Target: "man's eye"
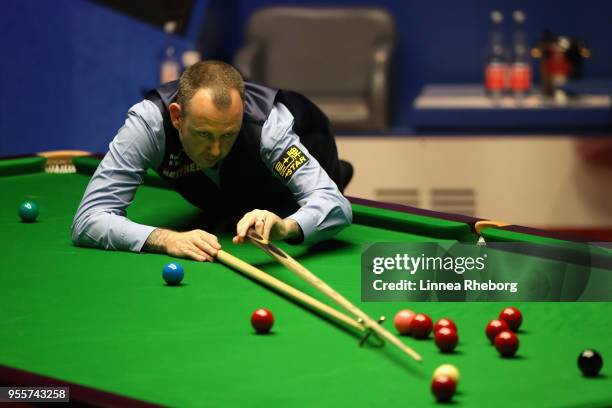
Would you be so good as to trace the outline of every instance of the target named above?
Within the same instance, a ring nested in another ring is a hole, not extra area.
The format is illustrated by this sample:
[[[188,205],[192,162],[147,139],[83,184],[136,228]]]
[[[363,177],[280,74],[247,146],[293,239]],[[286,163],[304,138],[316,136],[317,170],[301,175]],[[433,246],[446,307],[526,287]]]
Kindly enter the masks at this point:
[[[229,133],[222,135],[222,137],[224,140],[228,140],[232,138],[234,135],[232,133]]]

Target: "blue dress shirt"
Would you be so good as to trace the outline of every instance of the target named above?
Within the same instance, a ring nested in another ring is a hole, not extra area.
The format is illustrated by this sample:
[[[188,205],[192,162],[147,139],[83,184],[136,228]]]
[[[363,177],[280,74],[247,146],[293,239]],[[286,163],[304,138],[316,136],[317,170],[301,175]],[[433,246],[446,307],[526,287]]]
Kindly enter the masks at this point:
[[[150,100],[144,100],[130,108],[126,121],[109,146],[109,150],[89,182],[72,224],[72,239],[75,244],[119,250],[140,251],[149,235],[156,227],[139,224],[128,220],[126,209],[132,203],[136,190],[143,181],[147,169],[159,167],[164,156],[165,136],[162,116],[158,108]],[[262,160],[273,175],[273,166],[289,146],[295,145],[311,158],[285,183],[301,208],[288,217],[299,223],[304,235],[304,243],[308,244],[331,237],[351,223],[352,215],[350,203],[340,192],[335,184],[315,159],[300,142],[293,130],[293,116],[283,104],[277,102],[262,128],[260,154]],[[218,170],[202,169],[206,175],[218,184]]]

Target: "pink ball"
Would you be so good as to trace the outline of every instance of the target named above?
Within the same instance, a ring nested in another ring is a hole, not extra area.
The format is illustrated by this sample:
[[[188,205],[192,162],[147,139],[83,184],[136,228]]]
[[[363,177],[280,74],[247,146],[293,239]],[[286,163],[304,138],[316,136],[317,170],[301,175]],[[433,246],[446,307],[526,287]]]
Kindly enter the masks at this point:
[[[394,325],[399,334],[403,336],[408,336],[411,334],[411,330],[410,326],[415,315],[414,311],[407,309],[401,310],[395,315],[394,320]]]

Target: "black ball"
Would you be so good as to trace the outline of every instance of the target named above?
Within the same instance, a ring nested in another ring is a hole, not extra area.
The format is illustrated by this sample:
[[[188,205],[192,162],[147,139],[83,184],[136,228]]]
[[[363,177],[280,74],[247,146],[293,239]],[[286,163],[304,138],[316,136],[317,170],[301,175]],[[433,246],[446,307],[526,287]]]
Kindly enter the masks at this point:
[[[578,366],[585,376],[590,377],[594,377],[598,375],[603,365],[603,360],[601,356],[597,351],[590,349],[586,349],[579,354],[578,361]]]

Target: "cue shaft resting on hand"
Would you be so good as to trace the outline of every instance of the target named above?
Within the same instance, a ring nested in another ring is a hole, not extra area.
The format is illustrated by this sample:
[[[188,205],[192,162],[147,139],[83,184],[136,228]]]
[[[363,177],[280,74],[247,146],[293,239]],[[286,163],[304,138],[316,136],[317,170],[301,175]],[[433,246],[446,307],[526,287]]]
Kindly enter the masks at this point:
[[[365,326],[371,328],[380,336],[393,344],[405,353],[417,361],[422,361],[421,356],[388,331],[340,294],[282,250],[263,238],[251,228],[246,235],[250,241],[267,253],[290,270],[297,274],[332,300],[355,316],[362,319]]]
[[[277,279],[263,271],[223,250],[218,251],[217,259],[229,266],[281,292],[307,306],[335,320],[345,324],[364,333],[365,328],[355,320],[333,308],[308,295]]]

